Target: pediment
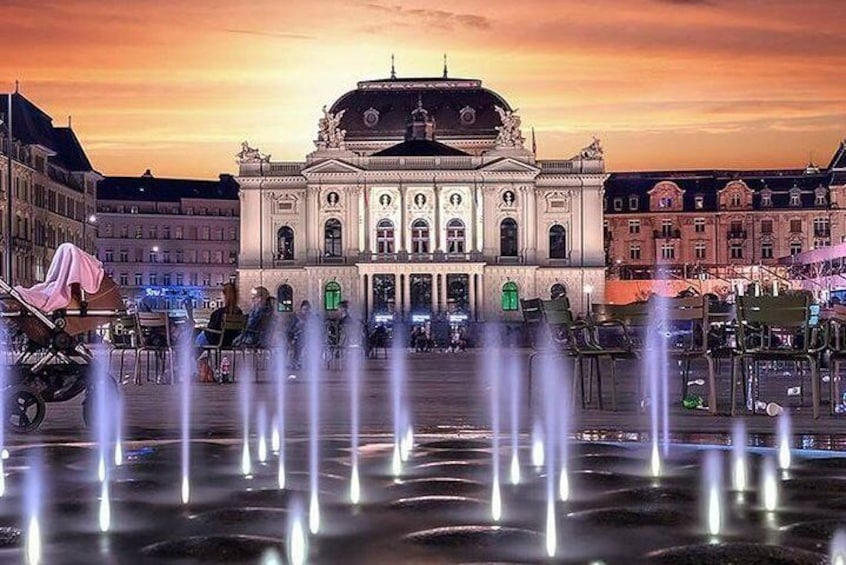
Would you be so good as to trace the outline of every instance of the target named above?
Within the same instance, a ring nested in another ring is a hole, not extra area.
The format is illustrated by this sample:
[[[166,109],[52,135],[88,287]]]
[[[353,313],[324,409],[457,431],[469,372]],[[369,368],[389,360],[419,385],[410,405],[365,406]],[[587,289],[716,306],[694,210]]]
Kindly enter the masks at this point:
[[[340,160],[334,159],[329,159],[309,166],[303,169],[301,173],[304,175],[313,174],[338,173],[358,173],[362,171],[360,168]]]
[[[479,171],[484,172],[509,173],[538,173],[540,169],[527,163],[511,158],[506,157],[492,162],[480,167]]]

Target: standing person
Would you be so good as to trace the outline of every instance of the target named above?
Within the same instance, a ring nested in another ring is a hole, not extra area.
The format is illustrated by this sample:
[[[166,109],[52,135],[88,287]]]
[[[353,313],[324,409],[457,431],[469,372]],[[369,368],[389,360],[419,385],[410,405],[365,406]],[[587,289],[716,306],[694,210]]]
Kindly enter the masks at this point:
[[[272,338],[275,327],[275,318],[273,304],[273,299],[266,287],[261,286],[251,289],[252,303],[244,331],[234,339],[233,345],[239,346],[269,348],[272,344]]]
[[[291,358],[290,366],[295,369],[300,367],[305,334],[307,326],[311,321],[311,306],[309,300],[302,300],[299,310],[290,322],[286,332],[289,345],[289,350]]]

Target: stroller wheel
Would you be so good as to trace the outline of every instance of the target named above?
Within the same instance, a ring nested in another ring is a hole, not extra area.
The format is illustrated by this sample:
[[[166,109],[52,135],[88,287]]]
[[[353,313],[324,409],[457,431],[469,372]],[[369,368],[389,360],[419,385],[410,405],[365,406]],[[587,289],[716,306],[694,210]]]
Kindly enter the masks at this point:
[[[44,419],[46,412],[46,407],[45,403],[39,394],[35,391],[26,387],[13,387],[7,394],[7,422],[13,431],[24,433],[32,431],[38,428]]]

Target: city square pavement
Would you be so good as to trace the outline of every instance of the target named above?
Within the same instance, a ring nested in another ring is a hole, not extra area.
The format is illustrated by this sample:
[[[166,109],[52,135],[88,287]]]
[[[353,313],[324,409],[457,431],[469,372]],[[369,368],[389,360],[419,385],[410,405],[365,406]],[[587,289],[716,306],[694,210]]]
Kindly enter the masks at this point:
[[[508,356],[518,356],[521,364],[519,409],[521,433],[528,433],[533,425],[527,401],[527,362],[530,350],[472,350],[456,353],[407,353],[408,394],[412,423],[417,434],[477,435],[490,429],[490,404],[486,378],[481,376],[484,355],[499,355],[502,368],[508,366]],[[639,440],[649,427],[649,416],[636,408],[635,381],[644,372],[635,362],[618,369],[619,410],[611,411],[607,377],[605,383],[605,410],[599,410],[595,401],[583,410],[577,401],[572,419],[574,431],[584,433],[583,438]],[[122,388],[127,439],[162,439],[179,437],[179,386],[142,381],[143,385],[124,384]],[[814,435],[796,440],[796,445],[834,449],[846,448],[846,415],[830,415],[827,404],[822,406],[820,419],[812,419],[809,389],[802,407],[798,396],[787,396],[786,389],[797,384],[797,377],[781,372],[762,380],[760,399],[780,403],[791,411],[794,433]],[[196,384],[192,385],[192,436],[198,439],[240,437],[243,428],[238,384]],[[361,393],[361,433],[373,436],[392,432],[390,359],[368,359],[363,362]],[[691,410],[681,407],[678,369],[670,367],[670,429],[680,442],[725,443],[724,434],[731,430],[732,419],[726,415],[713,416],[703,410]],[[46,417],[39,431],[28,434],[9,434],[8,444],[65,441],[87,441],[91,436],[81,423],[81,396],[69,402],[48,404]],[[348,371],[334,367],[321,373],[321,436],[343,436],[349,433],[350,416]],[[307,436],[308,410],[308,378],[300,371],[286,373],[286,425],[289,438]],[[254,430],[260,403],[265,405],[269,422],[275,407],[274,371],[259,371],[259,384],[250,384],[251,426]],[[750,414],[739,408],[749,432],[761,436],[754,443],[771,444],[776,418]],[[724,366],[718,385],[720,412],[727,413],[729,403],[728,367]],[[704,386],[692,384],[689,393],[707,397]],[[689,380],[705,378],[704,366],[693,373]],[[533,410],[539,406],[537,389],[540,379],[536,377]],[[506,384],[504,392],[506,411],[511,397]],[[828,384],[823,385],[822,397],[828,399]],[[562,379],[567,377],[566,368],[558,367]],[[117,362],[113,363],[113,374],[117,373]]]

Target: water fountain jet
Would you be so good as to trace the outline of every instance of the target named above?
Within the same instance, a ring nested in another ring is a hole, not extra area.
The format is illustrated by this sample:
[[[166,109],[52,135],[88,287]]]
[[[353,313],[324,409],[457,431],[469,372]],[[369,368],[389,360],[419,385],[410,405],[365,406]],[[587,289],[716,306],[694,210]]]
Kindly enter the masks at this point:
[[[838,529],[834,534],[830,543],[829,560],[830,565],[846,565],[846,530]]]
[[[746,434],[745,425],[742,420],[738,420],[733,423],[732,434],[732,471],[733,489],[737,492],[742,494],[747,488],[748,483]]]
[[[777,509],[778,501],[778,481],[775,463],[770,457],[766,457],[763,463],[762,470],[762,484],[761,489],[764,509],[769,512],[773,512]]]
[[[782,411],[778,418],[777,426],[778,430],[778,457],[779,469],[785,471],[789,469],[791,462],[791,451],[790,447],[791,435],[791,424],[789,415],[787,411]]]
[[[716,536],[720,535],[722,527],[722,489],[723,485],[722,480],[722,453],[716,450],[710,450],[705,455],[703,481],[703,492],[705,495],[705,512],[708,532],[712,536]]]
[[[266,430],[266,414],[263,402],[259,407],[258,416],[258,439],[257,456],[260,463],[265,464],[267,460],[267,454]]]
[[[359,411],[360,399],[360,372],[361,356],[360,351],[356,348],[350,356],[350,372],[349,370],[350,384],[351,442],[350,451],[351,462],[350,483],[350,502],[355,505],[359,503],[361,498],[359,472],[359,435],[360,415]]]
[[[509,359],[510,409],[511,446],[510,480],[512,485],[518,485],[521,481],[521,474],[519,456],[519,415],[520,393],[520,363],[519,358],[515,355],[511,355]]]
[[[302,565],[305,563],[307,554],[307,541],[305,532],[303,528],[301,513],[298,508],[295,508],[293,514],[289,535],[288,548],[288,556],[290,565]]]
[[[191,404],[191,380],[193,360],[193,350],[189,341],[183,340],[178,349],[178,367],[181,378],[180,387],[180,434],[181,472],[181,500],[183,504],[187,504],[190,497],[190,426]]]
[[[110,530],[111,520],[111,512],[108,482],[104,481],[101,485],[101,492],[98,519],[98,525],[101,533],[106,533]]]
[[[31,460],[24,481],[24,515],[26,516],[27,530],[25,534],[25,557],[27,565],[40,565],[42,557],[42,545],[40,521],[40,514],[42,499],[42,474],[40,454],[36,453]]]

